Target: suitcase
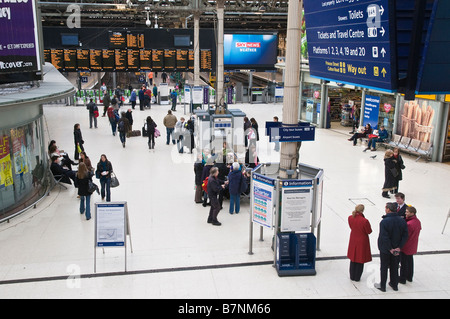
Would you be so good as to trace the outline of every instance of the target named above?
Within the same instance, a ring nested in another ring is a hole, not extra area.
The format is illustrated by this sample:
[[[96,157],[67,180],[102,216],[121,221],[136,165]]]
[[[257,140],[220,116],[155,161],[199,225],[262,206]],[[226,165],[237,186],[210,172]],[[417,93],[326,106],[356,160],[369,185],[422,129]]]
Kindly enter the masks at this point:
[[[128,137],[141,136],[141,131],[139,130],[134,130],[128,133]]]

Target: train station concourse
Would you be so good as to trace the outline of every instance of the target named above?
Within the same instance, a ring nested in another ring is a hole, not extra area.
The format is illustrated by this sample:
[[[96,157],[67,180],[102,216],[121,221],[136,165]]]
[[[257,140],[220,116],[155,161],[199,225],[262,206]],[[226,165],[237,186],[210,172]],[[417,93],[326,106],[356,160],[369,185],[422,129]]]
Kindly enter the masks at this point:
[[[450,86],[446,79],[450,71],[450,57],[441,53],[450,48],[450,32],[441,32],[448,25],[450,5],[443,0],[277,1],[96,1],[68,2],[36,0],[0,3],[0,37],[0,299],[170,299],[168,313],[205,315],[244,314],[275,314],[286,310],[271,300],[293,299],[448,299],[450,295],[450,204],[446,182],[450,177]],[[229,309],[231,300],[241,307]]]

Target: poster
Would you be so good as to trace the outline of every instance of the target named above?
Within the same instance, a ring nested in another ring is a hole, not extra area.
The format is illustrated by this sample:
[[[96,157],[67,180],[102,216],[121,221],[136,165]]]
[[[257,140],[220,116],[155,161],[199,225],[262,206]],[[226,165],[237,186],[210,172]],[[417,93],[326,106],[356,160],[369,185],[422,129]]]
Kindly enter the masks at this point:
[[[274,199],[275,192],[274,191],[275,180],[269,178],[262,175],[257,174],[253,173],[253,185],[252,218],[253,222],[265,227],[271,228],[272,226],[273,213]]]
[[[399,124],[397,127],[397,134],[406,137],[417,140],[421,142],[432,143],[434,136],[434,131],[433,131],[435,124],[437,111],[439,106],[439,102],[417,99],[413,101],[401,101],[399,110],[400,118]]]
[[[282,194],[281,229],[280,227],[281,232],[287,232],[291,231],[302,232],[311,232],[312,202],[312,197],[313,187],[311,179],[303,181],[301,180],[287,180],[283,181]]]
[[[111,203],[100,204],[96,204],[96,246],[100,247],[107,246],[125,246],[126,226],[125,203],[117,203],[109,202]]]
[[[377,129],[378,123],[379,114],[380,102],[380,97],[376,96],[366,95],[365,98],[364,117],[363,124],[364,126],[368,124],[370,124],[372,128],[373,129]]]
[[[24,173],[28,173],[29,169],[25,133],[25,127],[21,127],[16,129],[11,129],[12,152],[14,160],[14,174],[23,176]]]
[[[0,189],[4,188],[13,184],[12,165],[10,151],[9,141],[9,137],[5,135],[0,136]]]

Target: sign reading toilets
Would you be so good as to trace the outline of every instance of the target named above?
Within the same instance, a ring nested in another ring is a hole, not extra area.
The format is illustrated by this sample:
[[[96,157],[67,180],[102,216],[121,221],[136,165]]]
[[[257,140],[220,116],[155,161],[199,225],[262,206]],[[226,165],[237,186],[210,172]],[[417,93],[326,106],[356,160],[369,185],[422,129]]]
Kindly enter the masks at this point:
[[[39,52],[37,40],[37,30],[35,5],[36,1],[30,0],[0,0],[0,74],[27,72],[31,72],[40,70],[39,59]]]

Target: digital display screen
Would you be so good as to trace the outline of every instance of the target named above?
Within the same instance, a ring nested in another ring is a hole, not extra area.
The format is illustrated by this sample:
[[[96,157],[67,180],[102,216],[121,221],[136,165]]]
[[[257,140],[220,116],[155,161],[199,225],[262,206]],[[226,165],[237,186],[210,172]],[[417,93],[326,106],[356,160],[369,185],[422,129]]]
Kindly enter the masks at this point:
[[[78,70],[89,70],[89,50],[87,49],[77,49],[77,64]]]
[[[175,70],[176,62],[176,50],[174,49],[165,49],[164,52],[164,70],[170,71]]]
[[[61,36],[61,44],[64,46],[78,46],[79,44],[78,34],[66,34],[62,33]]]
[[[278,42],[276,34],[224,34],[224,63],[226,68],[230,68],[235,67],[253,69],[258,68],[273,68],[277,61],[277,48]]]
[[[103,49],[102,52],[102,62],[103,70],[106,71],[114,71],[115,67],[115,51],[112,49]]]
[[[44,58],[45,62],[47,62],[51,63],[51,50],[49,49],[44,49]]]
[[[159,71],[163,70],[164,64],[164,50],[162,49],[153,49],[152,52],[152,69],[155,71]]]
[[[64,49],[64,70],[67,71],[76,71],[77,69],[77,50],[75,49]]]
[[[92,71],[101,71],[102,69],[102,50],[98,49],[91,49],[89,54],[90,58],[90,67]]]
[[[126,48],[127,42],[126,36],[124,33],[120,32],[114,32],[110,31],[109,34],[109,48],[116,49]]]
[[[186,49],[177,49],[176,62],[177,70],[184,71],[188,69],[188,50]]]
[[[190,45],[190,36],[188,35],[175,35],[174,38],[174,46],[177,47],[189,47]]]
[[[51,62],[56,69],[61,70],[64,68],[64,50],[62,49],[52,49],[51,52]]]
[[[152,50],[150,49],[141,49],[140,51],[139,49],[140,55],[140,69],[143,70],[151,70],[152,64]]]
[[[188,56],[188,70],[193,71],[194,69],[194,51],[193,49],[189,49]]]
[[[138,71],[139,69],[139,65],[140,51],[137,49],[128,49],[127,52],[127,59],[128,71]]]
[[[115,70],[120,71],[125,71],[127,68],[127,50],[125,49],[115,49]]]
[[[212,71],[212,53],[210,49],[201,49],[200,52],[200,67],[201,71],[208,71],[208,72]]]
[[[142,33],[136,33],[128,32],[127,35],[127,47],[130,48],[144,48],[144,34]]]

